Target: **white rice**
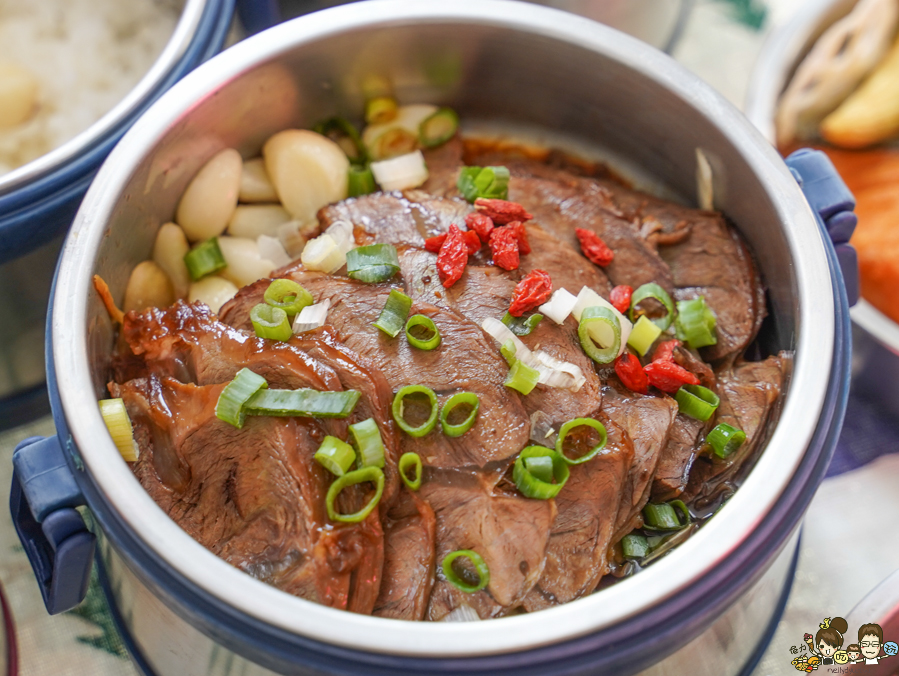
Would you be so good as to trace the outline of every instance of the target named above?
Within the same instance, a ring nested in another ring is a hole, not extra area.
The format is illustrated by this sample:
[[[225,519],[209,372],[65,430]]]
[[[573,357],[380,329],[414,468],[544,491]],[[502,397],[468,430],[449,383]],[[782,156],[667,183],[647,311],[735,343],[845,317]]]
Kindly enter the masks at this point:
[[[173,32],[180,13],[179,3],[171,0],[0,0],[0,61],[12,61],[29,70],[40,83],[36,110],[27,121],[13,128],[0,129],[0,175],[35,159],[66,142],[89,127],[117,104],[139,81],[159,56]]]

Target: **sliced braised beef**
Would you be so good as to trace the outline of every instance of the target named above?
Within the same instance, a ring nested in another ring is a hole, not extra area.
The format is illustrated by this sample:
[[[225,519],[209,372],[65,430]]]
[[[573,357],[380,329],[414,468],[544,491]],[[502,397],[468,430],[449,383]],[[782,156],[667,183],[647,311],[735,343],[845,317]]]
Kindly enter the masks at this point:
[[[663,502],[673,499],[681,494],[687,485],[691,468],[698,450],[707,430],[707,424],[679,413],[670,429],[669,437],[660,455],[652,485],[651,496],[653,502]]]
[[[371,613],[380,585],[383,537],[377,510],[360,524],[331,524],[327,518],[324,498],[332,477],[311,458],[326,432],[318,420],[298,418],[250,417],[240,430],[216,418],[214,409],[223,384],[199,386],[181,383],[172,378],[152,376],[109,387],[113,395],[124,398],[142,452],[134,471],[152,497],[173,520],[201,544],[236,567],[287,592],[337,608]],[[172,485],[160,469],[161,456],[175,456],[184,468],[178,482]],[[348,495],[347,500],[363,497]]]
[[[397,502],[386,515],[384,521],[384,557],[383,578],[378,598],[372,613],[376,616],[408,620],[424,620],[435,576],[435,551],[436,523],[434,513],[429,504],[414,492],[403,490]]]
[[[431,595],[427,615],[429,620],[440,620],[464,603],[474,609],[482,619],[501,616],[518,607],[542,574],[551,525],[555,515],[555,506],[552,500],[536,500],[503,493],[492,487],[492,480],[486,480],[482,474],[453,471],[428,472],[420,492],[434,510],[437,523],[437,549],[436,562],[439,569],[444,558],[453,551],[468,549],[479,553],[491,572],[489,584],[484,590],[470,594],[463,592],[449,582],[439,573]]]
[[[429,175],[428,179],[419,189],[424,192],[436,196],[445,196],[455,192],[459,169],[462,165],[463,149],[463,141],[457,136],[446,143],[435,148],[427,149],[423,151]]]
[[[689,499],[708,497],[714,493],[720,484],[734,478],[747,459],[751,457],[767,432],[766,423],[776,406],[783,386],[785,374],[791,365],[791,358],[783,353],[758,362],[743,362],[727,367],[718,373],[720,403],[715,420],[715,424],[723,422],[745,431],[746,440],[739,449],[725,460],[701,454],[694,463],[686,493]]]
[[[544,570],[538,583],[525,599],[524,606],[527,611],[533,611],[573,600],[592,592],[607,571],[607,553],[615,531],[622,490],[634,458],[634,445],[630,438],[616,425],[607,419],[603,419],[608,435],[607,445],[599,455],[584,463],[571,466],[571,474],[566,486],[555,499],[557,514],[552,525]]]

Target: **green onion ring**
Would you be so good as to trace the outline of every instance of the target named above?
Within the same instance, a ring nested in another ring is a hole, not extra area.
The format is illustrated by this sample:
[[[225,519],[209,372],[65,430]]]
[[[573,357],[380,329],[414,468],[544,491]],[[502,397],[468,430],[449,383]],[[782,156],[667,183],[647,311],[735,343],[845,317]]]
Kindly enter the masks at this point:
[[[581,464],[595,457],[605,446],[607,442],[607,432],[605,426],[600,422],[596,420],[588,418],[577,418],[562,425],[556,441],[556,450],[566,463],[571,464]],[[563,449],[564,440],[569,431],[580,426],[584,426],[591,427],[599,433],[600,437],[600,442],[588,452],[578,458],[574,459],[569,458],[564,454]]]
[[[686,504],[681,499],[677,499],[667,502],[671,507],[677,511],[680,511],[684,518],[682,523],[685,526],[692,522],[692,517]]]
[[[539,499],[549,499],[555,497],[566,483],[570,475],[569,466],[565,459],[554,450],[540,446],[528,446],[521,451],[513,466],[513,479],[519,491],[528,498]],[[546,456],[552,458],[553,477],[557,483],[545,482],[530,473],[524,462],[527,458]]]
[[[350,468],[355,460],[356,455],[352,447],[345,442],[335,437],[329,435],[325,437],[322,443],[314,455],[314,459],[326,469],[336,476],[344,476]]]
[[[645,315],[641,315],[635,323],[626,344],[638,352],[641,357],[644,356],[651,346],[661,333],[661,331],[658,326],[648,319]]]
[[[649,319],[664,332],[670,326],[674,318],[675,312],[674,305],[670,296],[662,287],[654,283],[647,283],[637,288],[632,295],[629,313],[629,317],[632,322],[635,322],[635,309],[639,303],[646,299],[651,298],[655,299],[663,305],[667,312],[665,317],[658,319]]]
[[[625,558],[632,559],[640,559],[646,556],[649,552],[649,544],[646,537],[642,535],[634,533],[630,533],[621,539],[622,552]]]
[[[436,395],[432,389],[422,385],[409,385],[402,388],[396,393],[392,405],[392,415],[398,426],[409,435],[415,437],[423,437],[435,428],[438,417],[438,405]],[[428,397],[431,407],[431,411],[427,420],[417,427],[410,426],[403,417],[404,407],[404,398],[415,393],[423,393]]]
[[[712,391],[699,385],[683,385],[674,395],[679,407],[679,412],[689,417],[702,421],[706,421],[713,415],[720,403],[719,397]]]
[[[649,503],[643,508],[644,524],[645,528],[657,530],[676,530],[683,527],[672,505],[665,503]]]
[[[451,437],[458,437],[467,432],[474,424],[478,415],[479,405],[479,399],[476,393],[470,392],[460,392],[453,395],[445,402],[440,413],[440,421],[444,434]],[[449,423],[448,418],[453,409],[464,404],[470,405],[472,410],[463,422],[455,425]]]
[[[355,470],[337,478],[330,486],[326,496],[326,505],[329,518],[333,521],[348,523],[356,523],[365,519],[372,511],[378,503],[382,495],[385,481],[383,472],[380,468],[371,466]],[[376,485],[375,495],[371,499],[361,510],[350,514],[342,514],[337,511],[335,503],[340,492],[346,487],[370,481]]]
[[[299,314],[302,309],[314,303],[313,295],[295,281],[282,278],[271,281],[264,294],[264,300],[266,304],[284,310],[289,317]]]
[[[422,481],[422,462],[420,456],[416,453],[412,452],[408,452],[401,455],[398,465],[398,470],[401,478],[405,485],[412,490],[416,491],[420,489]],[[414,466],[415,472],[414,479],[410,479],[408,475],[408,470]]]
[[[716,319],[715,315],[705,302],[704,297],[700,297],[692,300],[682,301],[677,302],[678,315],[675,323],[676,337],[686,343],[688,347],[696,349],[706,346],[717,344],[716,325]]]
[[[403,293],[394,289],[392,289],[382,310],[374,326],[391,337],[396,337],[403,327],[412,305],[412,299]]]
[[[262,389],[252,396],[245,405],[247,415],[261,415],[286,417],[344,418],[351,414],[362,394],[356,390],[334,391],[320,391],[305,388],[294,390],[272,389]]]
[[[455,111],[447,107],[441,107],[434,113],[421,122],[419,129],[419,140],[422,146],[429,148],[438,146],[451,139],[455,134],[459,124],[459,118]]]
[[[490,579],[490,575],[488,567],[481,556],[472,550],[457,550],[447,555],[442,562],[442,567],[444,574],[449,582],[465,593],[474,593],[483,589],[488,586]],[[474,566],[479,576],[479,583],[476,585],[471,585],[464,581],[452,568],[452,564],[459,556],[468,558]]]
[[[361,467],[372,466],[383,468],[385,464],[385,450],[378,425],[372,417],[351,425],[348,427],[353,447],[357,450]]]
[[[227,267],[226,262],[217,241],[217,237],[213,237],[197,245],[184,255],[183,259],[192,280],[196,281],[207,275]]]
[[[514,359],[507,377],[504,381],[504,386],[514,389],[524,395],[528,395],[539,382],[540,375],[539,371],[527,365],[520,360]]]
[[[221,392],[216,404],[215,411],[216,417],[238,428],[242,428],[246,417],[246,412],[244,408],[248,400],[256,394],[259,390],[267,388],[267,383],[265,379],[247,368],[242,368]]]
[[[399,266],[389,265],[372,265],[348,272],[348,276],[358,281],[365,283],[378,283],[386,281],[393,277],[399,270]]]
[[[601,306],[592,306],[585,309],[582,313],[578,328],[578,334],[582,348],[589,357],[599,364],[605,364],[613,362],[617,358],[621,345],[621,332],[620,323],[616,315],[611,309]],[[612,344],[606,347],[598,347],[590,331],[596,332],[596,324],[603,324],[608,326],[613,334]]]
[[[745,442],[746,438],[745,432],[726,423],[719,423],[707,436],[706,441],[712,448],[715,454],[722,459],[726,458],[738,449]]]
[[[441,338],[440,333],[432,319],[424,315],[417,314],[408,318],[405,327],[405,331],[408,342],[414,347],[422,350],[429,351],[438,347],[441,342]],[[417,327],[424,327],[431,332],[430,337],[424,339],[420,339],[416,337],[411,333],[411,329]]]
[[[355,197],[372,193],[376,190],[376,186],[371,169],[368,165],[364,166],[351,165],[348,171],[348,197]]]
[[[526,317],[514,317],[511,313],[507,312],[502,319],[502,323],[508,327],[512,333],[518,336],[529,335],[537,326],[543,318],[543,315],[536,313]]]
[[[553,480],[553,459],[549,456],[534,456],[523,459],[524,465],[526,470],[535,478],[545,483],[551,484]]]
[[[256,335],[261,338],[282,341],[288,341],[293,334],[287,314],[283,309],[262,303],[254,306],[250,312],[250,318]]]

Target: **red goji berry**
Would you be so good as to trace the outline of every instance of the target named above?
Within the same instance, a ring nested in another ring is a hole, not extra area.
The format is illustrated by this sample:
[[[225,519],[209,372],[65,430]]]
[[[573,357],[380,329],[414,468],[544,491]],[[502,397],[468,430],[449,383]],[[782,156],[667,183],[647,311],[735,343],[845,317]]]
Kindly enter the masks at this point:
[[[546,271],[535,269],[519,281],[514,290],[509,310],[512,316],[519,317],[525,312],[532,310],[546,302],[552,294],[552,284],[551,277]]]
[[[670,394],[674,394],[681,386],[686,384],[697,385],[700,383],[699,379],[693,374],[672,361],[655,361],[643,367],[650,383],[659,389]]]
[[[677,338],[660,343],[657,347],[653,355],[653,362],[666,361],[673,362],[673,352],[675,348],[680,346],[681,342]]]
[[[489,236],[494,227],[492,219],[488,216],[476,211],[467,215],[465,219],[466,226],[471,230],[474,230],[484,244],[489,244]]]
[[[613,288],[610,293],[610,303],[622,314],[626,313],[630,306],[633,290],[631,286],[625,285],[618,285]]]
[[[502,228],[495,228],[491,233],[489,241],[492,255],[493,263],[499,267],[506,270],[513,270],[518,268],[520,260],[519,255],[519,246],[515,231],[504,227]]]
[[[530,220],[534,217],[525,210],[523,206],[517,203],[499,199],[476,198],[475,203],[475,208],[480,212],[490,217],[495,225],[503,225],[515,221],[525,221]]]
[[[462,233],[468,248],[468,254],[472,255],[478,252],[482,245],[481,241],[477,233],[471,229]]]
[[[519,253],[523,255],[531,253],[531,248],[528,241],[526,231],[524,225],[519,221],[512,221],[504,227],[513,229],[515,233],[519,248]]]
[[[592,231],[580,228],[576,228],[575,233],[579,241],[583,253],[590,261],[602,267],[609,265],[612,261],[614,257],[614,253],[597,234]]]
[[[429,238],[425,239],[425,249],[430,252],[439,253],[442,246],[447,237],[447,233],[445,233]]]
[[[621,381],[628,389],[641,394],[648,394],[649,380],[639,360],[632,354],[628,352],[624,352],[615,361],[615,371]]]
[[[439,252],[436,264],[439,276],[444,287],[450,287],[461,277],[468,260],[468,247],[462,232],[456,225],[451,224],[446,238]]]

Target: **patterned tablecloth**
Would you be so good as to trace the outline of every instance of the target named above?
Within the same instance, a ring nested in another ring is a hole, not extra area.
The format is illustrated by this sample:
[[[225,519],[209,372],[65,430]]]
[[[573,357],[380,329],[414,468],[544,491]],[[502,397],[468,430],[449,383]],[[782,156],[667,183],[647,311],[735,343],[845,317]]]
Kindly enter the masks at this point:
[[[889,455],[899,451],[899,421],[889,418],[876,404],[852,395],[844,431],[827,480],[822,484],[805,520],[797,574],[788,605],[773,640],[752,676],[793,673],[791,647],[801,644],[803,633],[814,633],[824,617],[843,616],[873,587],[899,566],[899,540],[890,536],[888,525],[899,511],[899,454]],[[20,674],[24,676],[130,676],[137,673],[128,658],[95,579],[84,603],[75,610],[53,618],[47,617],[31,570],[5,509],[0,514],[0,578],[12,611]],[[751,68],[767,32],[801,9],[801,0],[696,0],[673,56],[712,84],[736,105],[741,107]],[[12,449],[27,436],[54,434],[52,420],[48,418],[0,434],[0,493],[6,505],[10,481]]]

